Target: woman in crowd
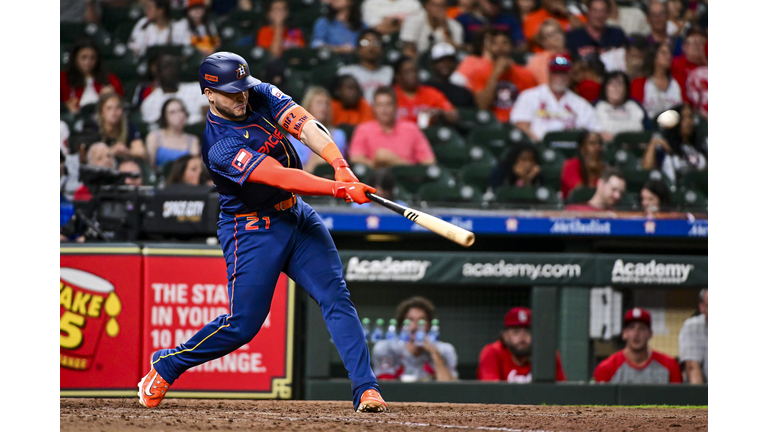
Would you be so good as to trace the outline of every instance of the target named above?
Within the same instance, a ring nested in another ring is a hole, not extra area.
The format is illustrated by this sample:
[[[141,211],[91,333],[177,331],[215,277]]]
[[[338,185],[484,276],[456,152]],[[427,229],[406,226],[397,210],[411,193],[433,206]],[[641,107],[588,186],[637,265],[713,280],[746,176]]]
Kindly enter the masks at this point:
[[[707,168],[707,159],[697,147],[697,138],[693,111],[688,104],[673,108],[680,113],[681,119],[677,126],[653,137],[646,150],[642,163],[643,170],[660,169],[665,176],[675,183],[681,175],[693,170],[702,171]]]
[[[93,42],[86,40],[74,45],[71,51],[70,60],[65,70],[60,73],[60,102],[66,105],[70,112],[77,113],[81,106],[97,103],[100,93],[113,91],[122,96],[123,92],[122,84],[116,75],[107,72],[103,67],[99,51]]]
[[[524,142],[520,142],[515,144],[510,150],[507,155],[494,169],[490,178],[490,187],[495,190],[502,186],[528,187],[541,185],[543,180],[540,170],[540,160],[539,153],[536,147],[532,144]]]
[[[333,123],[337,125],[357,125],[374,119],[374,115],[369,103],[365,100],[361,86],[353,76],[349,75],[336,75],[331,83],[332,95],[331,107]]]
[[[266,13],[268,23],[260,28],[257,35],[257,45],[265,49],[269,50],[273,57],[279,58],[286,49],[292,48],[305,47],[305,40],[302,31],[298,28],[288,26],[289,22],[289,8],[286,0],[273,0],[270,4]]]
[[[220,39],[218,36],[216,27],[208,15],[208,11],[205,0],[187,0],[186,18],[180,20],[172,25],[173,40],[186,41],[185,43],[193,46],[205,56],[207,56],[215,52],[220,45]]]
[[[203,175],[203,171],[208,171],[204,167],[202,159],[199,155],[195,155],[187,154],[179,158],[174,161],[170,172],[165,182],[165,187],[186,186],[200,186],[206,184],[207,177]]]
[[[329,5],[330,7],[327,15],[319,18],[314,24],[312,36],[313,36],[311,45],[316,48],[323,47],[329,47],[332,51],[342,54],[348,54],[355,51],[357,39],[360,31],[363,27],[360,8],[360,2],[353,0],[330,0]]]
[[[665,183],[661,180],[651,179],[646,182],[643,186],[640,193],[640,203],[643,210],[647,216],[653,216],[653,214],[666,210],[671,202],[670,193]]]
[[[651,47],[644,62],[644,77],[637,78],[631,82],[630,96],[639,102],[646,111],[649,118],[654,118],[662,112],[682,103],[682,91],[676,80],[671,76],[672,50],[668,44],[664,43]]]
[[[198,137],[184,132],[188,115],[186,108],[180,100],[171,97],[163,104],[159,121],[160,129],[152,132],[147,136],[147,146],[150,166],[159,170],[167,163],[174,161],[185,155],[200,155],[200,143]]]
[[[596,116],[603,129],[602,135],[604,140],[611,141],[616,134],[622,132],[636,132],[643,131],[648,124],[647,118],[644,110],[637,102],[629,97],[629,79],[624,72],[617,71],[607,74],[599,99],[595,106]]]
[[[553,19],[547,19],[541,25],[535,39],[535,43],[544,48],[540,51],[532,55],[525,66],[534,76],[537,84],[548,83],[549,71],[549,61],[555,55],[566,51],[565,44],[565,34],[559,23]]]
[[[101,95],[98,101],[96,109],[96,119],[83,126],[87,129],[97,132],[103,142],[108,145],[112,155],[117,158],[129,156],[141,159],[146,159],[147,153],[141,134],[135,126],[129,122],[123,107],[123,99],[115,92],[106,92]]]
[[[311,114],[327,128],[342,154],[346,157],[347,145],[346,135],[342,130],[335,128],[332,120],[331,103],[331,97],[329,93],[325,88],[318,86],[313,86],[308,89],[303,98],[301,104]],[[310,150],[307,146],[296,141],[291,135],[288,136],[297,152],[303,167],[307,172],[312,172],[318,164],[325,163],[322,158]]]
[[[600,134],[593,132],[584,132],[579,139],[577,155],[564,161],[561,177],[561,193],[563,199],[567,198],[569,193],[574,189],[578,187],[583,187],[594,188],[605,167],[605,163],[603,157],[603,142]]]
[[[137,56],[143,56],[146,52],[147,48],[156,45],[179,45],[188,44],[189,40],[184,40],[174,39],[171,29],[171,21],[170,0],[147,0],[143,2],[144,4],[144,16],[135,25],[129,39],[128,46]]]

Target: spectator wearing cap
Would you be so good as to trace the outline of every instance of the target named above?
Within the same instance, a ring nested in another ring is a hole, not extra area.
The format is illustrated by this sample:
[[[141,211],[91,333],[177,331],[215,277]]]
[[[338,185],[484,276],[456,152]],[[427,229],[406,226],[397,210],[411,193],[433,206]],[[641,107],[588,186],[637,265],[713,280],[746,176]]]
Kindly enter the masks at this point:
[[[464,30],[459,22],[448,17],[446,13],[446,0],[425,0],[423,9],[420,13],[408,16],[403,23],[399,37],[403,44],[403,54],[414,58],[429,51],[432,46],[438,43],[446,43],[456,48],[461,48],[464,38]]]
[[[482,41],[482,47],[476,47],[476,55],[466,57],[451,77],[451,81],[455,84],[464,86],[473,92],[478,108],[484,110],[492,110],[500,122],[507,123],[519,96],[524,90],[535,87],[536,81],[532,74],[522,66],[516,64],[510,56],[512,52],[512,44],[507,33],[496,29],[486,29],[478,36],[478,40]]]
[[[684,365],[685,374],[689,383],[694,384],[702,384],[708,382],[708,288],[703,288],[699,293],[699,300],[698,304],[699,314],[687,319],[684,323],[679,335],[679,356],[680,360]]]
[[[369,104],[363,96],[363,91],[360,85],[352,75],[336,75],[331,84],[331,94],[332,96],[331,107],[333,123],[337,125],[357,125],[369,121],[374,120],[373,112]]]
[[[378,87],[391,85],[394,73],[392,68],[388,65],[382,65],[382,54],[383,56],[381,35],[378,31],[371,29],[366,29],[361,32],[357,42],[357,55],[360,63],[356,64],[345,65],[337,70],[337,75],[351,75],[355,78],[362,88],[365,99],[370,103],[373,103],[373,95]]]
[[[571,82],[570,74],[572,65],[570,58],[566,55],[557,55],[550,60],[549,67],[550,72],[548,82],[522,92],[516,102],[509,120],[519,129],[526,133],[534,141],[540,141],[547,132],[577,129],[584,129],[596,132],[601,132],[602,128],[596,117],[594,108],[587,100],[570,90]]]
[[[626,187],[626,181],[622,173],[614,168],[605,168],[602,172],[596,184],[595,192],[592,197],[588,202],[571,204],[564,208],[568,211],[577,211],[600,212],[614,211],[614,207],[625,191]]]
[[[549,63],[552,58],[559,53],[565,52],[565,34],[560,25],[555,19],[547,19],[541,25],[534,39],[537,45],[541,46],[544,50],[534,53],[529,59],[525,66],[533,75],[538,85],[548,82],[549,76]]]
[[[397,115],[398,119],[405,120],[418,123],[423,128],[433,123],[444,123],[455,124],[458,120],[458,113],[442,92],[432,87],[419,83],[416,61],[409,57],[401,57],[394,66],[395,74],[393,86],[397,97],[398,110]]]
[[[556,20],[566,32],[576,28],[582,27],[587,19],[576,9],[567,8],[565,0],[541,0],[541,6],[538,10],[531,12],[524,18],[523,25],[523,32],[526,39],[530,41],[534,38],[543,22],[550,18]],[[541,47],[534,45],[532,48],[534,52],[541,50]]]
[[[530,383],[532,378],[530,361],[532,352],[531,335],[531,310],[524,307],[514,307],[508,311],[504,318],[504,329],[496,341],[485,346],[480,353],[477,374],[477,379],[483,381],[506,381],[510,383]],[[556,381],[566,381],[566,377],[563,371],[559,353],[556,353]]]
[[[430,165],[435,163],[435,157],[431,147],[425,136],[415,123],[397,118],[397,97],[392,87],[383,87],[375,90],[373,108],[375,120],[363,123],[356,127],[349,146],[349,161],[355,163],[361,163],[373,168],[384,168],[395,165],[414,165],[419,164]]]
[[[614,49],[622,48],[627,45],[627,39],[624,33],[620,28],[607,25],[607,22],[610,11],[610,5],[608,0],[587,0],[587,21],[585,26],[572,30],[566,34],[566,46],[571,54],[576,58],[585,60],[591,57],[598,57],[605,52]]]
[[[478,7],[473,11],[467,12],[457,17],[457,21],[460,23],[464,30],[464,39],[465,43],[470,44],[474,35],[483,28],[489,27],[500,30],[506,34],[512,42],[516,50],[523,51],[527,49],[528,45],[523,33],[521,24],[515,16],[507,12],[502,11],[501,6],[501,0],[477,0]]]
[[[367,27],[375,30],[384,35],[388,35],[400,32],[404,21],[407,17],[418,14],[422,9],[421,3],[417,0],[363,0],[361,7],[363,21]]]
[[[455,47],[447,43],[438,43],[433,46],[430,52],[432,63],[432,75],[430,80],[424,84],[435,88],[445,95],[449,102],[456,107],[461,108],[475,108],[476,106],[473,94],[466,88],[455,84],[450,81],[450,77],[456,69],[458,64]]]
[[[684,102],[690,102],[687,90],[688,75],[695,69],[707,65],[707,53],[706,49],[707,41],[707,34],[702,30],[693,28],[687,32],[682,47],[683,53],[673,59],[671,66],[671,72],[673,77],[681,87]]]
[[[647,310],[640,308],[632,308],[625,314],[623,324],[622,339],[626,341],[626,345],[624,349],[612,355],[600,363],[594,371],[594,381],[599,382],[608,382],[614,384],[657,384],[682,383],[682,375],[677,361],[673,358],[650,348],[647,344],[653,335],[651,328],[651,316]]]

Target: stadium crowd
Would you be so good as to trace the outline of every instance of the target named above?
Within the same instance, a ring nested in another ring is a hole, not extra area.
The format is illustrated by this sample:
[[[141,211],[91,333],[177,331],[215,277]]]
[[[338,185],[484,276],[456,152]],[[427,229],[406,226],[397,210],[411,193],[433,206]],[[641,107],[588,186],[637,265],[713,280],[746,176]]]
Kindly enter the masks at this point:
[[[221,50],[239,53],[247,60],[255,77],[280,87],[326,124],[364,182],[380,169],[388,172],[375,178],[392,178],[385,193],[398,199],[473,205],[493,203],[597,211],[632,210],[652,215],[664,210],[706,210],[707,189],[707,0],[697,0],[285,0],[61,0],[61,203],[89,197],[77,175],[80,164],[141,171],[141,184],[162,187],[170,183],[207,184],[207,173],[201,168],[199,150],[208,104],[197,83],[197,67],[208,54]],[[305,167],[319,175],[329,175],[327,167],[296,141]],[[655,117],[669,109],[679,112],[680,123],[669,129],[659,128]],[[402,184],[403,165],[422,170],[420,184]],[[108,154],[96,161],[94,144],[105,144]]]

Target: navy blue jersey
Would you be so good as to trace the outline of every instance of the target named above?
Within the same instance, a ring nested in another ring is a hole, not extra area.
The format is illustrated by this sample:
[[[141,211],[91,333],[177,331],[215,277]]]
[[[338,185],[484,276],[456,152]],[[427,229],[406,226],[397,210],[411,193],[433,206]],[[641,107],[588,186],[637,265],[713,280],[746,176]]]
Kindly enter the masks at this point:
[[[577,28],[566,33],[566,46],[569,51],[575,60],[580,59],[586,61],[595,58],[599,59],[599,55],[608,50],[626,46],[628,42],[622,29],[617,27],[610,26],[606,26],[600,40],[595,40],[587,31],[585,27]]]
[[[273,157],[285,167],[302,169],[301,162],[290,142],[277,127],[277,119],[296,105],[290,97],[271,84],[262,83],[249,90],[249,97],[245,121],[231,121],[219,117],[208,111],[207,122],[202,142],[202,159],[208,169],[220,195],[220,210],[226,213],[233,214],[253,213],[290,198],[291,193],[271,186],[245,181],[251,173],[265,157]]]

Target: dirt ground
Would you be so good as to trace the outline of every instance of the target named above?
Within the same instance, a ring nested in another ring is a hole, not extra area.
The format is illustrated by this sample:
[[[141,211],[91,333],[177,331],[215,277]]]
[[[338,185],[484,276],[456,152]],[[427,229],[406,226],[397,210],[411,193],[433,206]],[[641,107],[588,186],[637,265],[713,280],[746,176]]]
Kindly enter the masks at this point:
[[[708,409],[543,406],[389,402],[390,411],[386,413],[354,413],[350,402],[334,401],[278,401],[167,399],[157,408],[148,409],[141,406],[137,399],[89,398],[60,398],[60,431],[210,431],[214,430],[301,431],[335,430],[344,431],[443,431],[450,429],[493,431],[650,431],[662,430],[683,431],[703,431],[708,429]]]

